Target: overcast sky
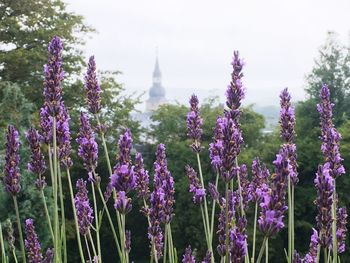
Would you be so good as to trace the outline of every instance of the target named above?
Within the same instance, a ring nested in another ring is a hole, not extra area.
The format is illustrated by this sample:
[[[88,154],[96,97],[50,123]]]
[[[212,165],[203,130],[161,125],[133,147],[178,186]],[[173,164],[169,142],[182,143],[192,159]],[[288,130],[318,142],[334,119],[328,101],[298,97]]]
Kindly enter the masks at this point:
[[[286,1],[280,0],[234,1],[176,0],[172,1],[164,0],[125,1],[109,0],[67,0],[69,9],[85,17],[87,23],[99,31],[87,40],[86,55],[94,54],[99,68],[105,70],[119,70],[123,73],[119,80],[129,92],[136,91],[140,92],[147,91],[152,83],[152,76],[155,60],[156,46],[158,48],[160,67],[163,75],[163,83],[170,101],[186,102],[191,93],[197,93],[201,99],[213,95],[219,95],[222,99],[232,71],[230,64],[233,50],[239,50],[246,63],[244,83],[247,90],[246,103],[254,103],[268,105],[277,103],[280,90],[289,86],[294,100],[304,99],[303,86],[305,82],[305,76],[311,69],[319,47],[324,43],[327,31],[332,30],[338,32],[340,40],[346,45],[349,40],[349,20],[350,1],[296,0]]]

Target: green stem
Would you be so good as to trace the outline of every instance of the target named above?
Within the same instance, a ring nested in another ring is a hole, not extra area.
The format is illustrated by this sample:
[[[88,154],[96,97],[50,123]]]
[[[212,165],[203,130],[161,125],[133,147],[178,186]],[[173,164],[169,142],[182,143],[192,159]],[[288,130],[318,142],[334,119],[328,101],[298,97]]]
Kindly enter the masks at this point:
[[[266,246],[265,259],[265,263],[268,263],[269,256],[268,255],[268,246],[269,248],[268,242],[268,238],[266,241]]]
[[[225,240],[226,258],[226,262],[230,263],[229,258],[229,247],[228,224],[228,185],[229,187],[228,183],[225,183],[225,217]]]
[[[213,200],[212,209],[211,220],[210,224],[211,222],[210,233],[210,243],[212,243],[214,227],[215,215],[216,204],[216,200]],[[216,190],[218,186],[219,174],[217,171],[215,184]]]
[[[59,234],[59,228],[58,207],[58,191],[57,160],[57,150],[56,121],[56,117],[53,117],[53,130],[52,128],[53,134],[53,173],[54,201],[54,234],[55,238],[54,241],[54,246],[55,262],[59,262],[61,261],[60,256],[60,252],[59,239],[60,241]]]
[[[91,231],[89,229],[88,233],[88,236],[93,250],[94,256],[95,257],[99,257],[97,255],[95,246],[92,238]]]
[[[206,241],[208,247],[209,245],[209,239],[207,231],[207,225],[206,227],[205,217],[203,209],[203,205],[201,202],[200,206],[201,212],[203,223],[204,230]]]
[[[66,263],[67,263],[67,253],[66,242],[65,223],[65,217],[64,202],[64,198],[62,185],[61,172],[59,164],[57,168],[58,169],[58,173],[59,191],[60,198],[61,216],[61,222],[62,226],[61,233],[61,242],[63,243],[64,261]]]
[[[333,195],[332,212],[332,216],[333,220],[332,225],[332,238],[333,246],[332,244],[333,256],[333,263],[337,263],[337,257],[338,259],[337,251],[338,253],[337,242],[337,238],[336,234],[337,228],[337,214],[336,216],[337,204],[336,185],[336,181],[334,178],[334,190]]]
[[[4,245],[4,241],[2,231],[2,226],[0,222],[0,242],[1,248],[2,262],[6,263],[6,253]]]
[[[208,251],[212,253],[211,262],[213,263],[215,262],[214,257],[213,250],[212,252],[211,236],[211,232],[209,228],[210,227],[210,223],[209,219],[208,210],[207,204],[206,195],[204,195],[204,201],[203,199],[204,207],[204,211],[206,224],[207,230],[208,236],[207,234],[208,242],[207,240],[208,246]],[[199,153],[196,154],[197,158],[198,167],[200,178],[200,180],[202,187],[205,187],[202,170],[200,157],[199,154]],[[194,143],[198,144],[197,142]]]
[[[101,137],[103,146],[106,159],[107,163],[107,165],[109,172],[110,177],[112,174],[112,169],[111,165],[108,151],[106,142],[105,137],[103,132],[100,132]],[[101,125],[101,122],[100,122],[98,114],[95,114],[96,119],[99,126]]]
[[[294,219],[295,215],[295,202],[294,198],[295,194],[295,189],[293,185],[291,185],[292,195],[292,201],[291,199],[292,203],[291,202],[292,206],[292,219],[291,217],[292,221],[292,256],[293,258],[293,254],[295,249],[295,217]]]
[[[54,183],[54,172],[53,167],[52,156],[51,147],[49,143],[48,146],[48,152],[49,162],[50,172],[52,187],[52,196],[54,199],[54,190],[55,192]]]
[[[165,228],[164,239],[164,248],[163,263],[166,263],[167,262],[167,258],[168,242],[168,229],[166,224]]]
[[[116,210],[117,219],[118,227],[120,238],[121,250],[122,254],[122,258],[121,262],[124,263],[125,263],[125,241],[124,234],[121,222],[121,218],[119,217],[121,217],[120,213]]]
[[[266,250],[266,243],[268,239],[266,236],[265,236],[263,240],[262,246],[261,246],[258,257],[256,262],[259,263],[260,263],[261,260],[265,250]]]
[[[15,208],[16,216],[18,231],[19,231],[20,245],[22,255],[22,259],[24,263],[26,263],[26,259],[24,243],[23,234],[21,224],[19,213],[18,203],[17,201],[17,197],[15,196],[13,196],[13,199]]]
[[[53,231],[50,217],[47,205],[46,200],[44,193],[44,190],[42,189],[40,190],[42,201],[43,199],[43,203],[46,216],[49,228],[49,229],[51,236],[53,242],[54,240],[54,235]],[[41,180],[41,179],[42,178],[38,179]]]
[[[98,211],[97,204],[96,200],[95,187],[93,182],[91,182],[91,185],[93,197],[94,210],[95,216],[95,220],[96,236],[98,256],[98,261],[101,262],[102,262],[101,255],[100,236],[99,231],[99,216]],[[91,235],[90,232],[89,235]]]
[[[289,262],[291,263],[292,261],[292,207],[291,188],[291,179],[289,174],[288,177],[288,254]]]
[[[258,202],[256,202],[255,205],[254,221],[253,236],[253,240],[252,257],[251,262],[254,263],[255,259],[255,255],[256,241],[256,234],[257,218],[258,206]]]
[[[15,249],[12,250],[14,261],[15,259],[15,263],[18,263],[17,257],[15,251]]]
[[[89,259],[90,263],[91,261],[92,263],[91,256],[89,245],[85,234],[84,236],[85,242],[88,254]]]
[[[115,231],[115,230],[108,208],[103,195],[102,191],[99,184],[98,186],[97,184],[98,191],[100,195],[100,197],[103,203],[110,226],[110,227],[112,231],[113,235],[117,248],[120,259],[121,261],[122,257],[122,254],[120,246],[117,235]]]
[[[71,202],[72,206],[73,212],[74,217],[76,234],[78,243],[78,247],[81,260],[82,263],[85,263],[85,260],[83,251],[82,246],[79,229],[78,221],[77,216],[76,209],[74,201],[74,197],[72,185],[70,173],[69,169],[67,167],[67,175],[69,187],[70,193]]]

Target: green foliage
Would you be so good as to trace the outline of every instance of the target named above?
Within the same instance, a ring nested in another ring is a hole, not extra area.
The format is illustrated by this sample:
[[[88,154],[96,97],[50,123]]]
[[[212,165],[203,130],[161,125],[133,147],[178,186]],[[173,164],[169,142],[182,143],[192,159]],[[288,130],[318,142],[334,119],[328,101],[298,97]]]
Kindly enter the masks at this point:
[[[0,78],[4,81],[19,83],[22,89],[24,94],[29,101],[35,103],[36,108],[41,106],[37,99],[41,97],[42,92],[43,70],[43,66],[47,61],[47,50],[48,44],[53,36],[57,35],[62,38],[64,45],[64,67],[66,74],[66,80],[80,72],[84,63],[82,53],[79,47],[84,44],[84,36],[94,30],[86,25],[82,16],[67,11],[65,3],[60,0],[5,0],[0,2],[0,15],[1,19],[0,28]]]

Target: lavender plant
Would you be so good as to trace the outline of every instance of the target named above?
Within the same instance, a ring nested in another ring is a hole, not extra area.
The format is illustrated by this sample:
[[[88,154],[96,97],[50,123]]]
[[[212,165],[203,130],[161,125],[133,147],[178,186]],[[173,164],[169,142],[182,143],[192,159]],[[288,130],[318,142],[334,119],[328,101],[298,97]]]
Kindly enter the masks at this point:
[[[134,149],[131,131],[126,128],[119,138],[116,164],[112,168],[108,152],[105,135],[107,131],[106,125],[99,120],[103,106],[101,102],[101,89],[96,72],[96,63],[93,56],[89,59],[85,82],[87,112],[80,112],[80,128],[76,140],[79,145],[77,153],[87,173],[87,180],[77,179],[75,194],[69,170],[73,165],[69,113],[65,106],[62,84],[64,73],[62,66],[63,43],[55,36],[49,46],[49,59],[44,68],[44,104],[40,111],[40,130],[31,127],[25,135],[32,154],[27,168],[33,175],[33,183],[41,194],[53,246],[44,257],[32,218],[25,221],[26,240],[24,239],[18,208],[17,196],[21,189],[20,181],[19,134],[13,125],[9,125],[6,134],[6,151],[3,182],[6,190],[13,198],[16,215],[21,251],[21,260],[35,263],[68,262],[66,245],[64,199],[62,172],[67,174],[68,183],[80,258],[81,262],[103,262],[100,229],[104,216],[107,217],[120,262],[129,263],[132,246],[132,229],[126,229],[126,222],[136,198],[142,202],[141,212],[147,219],[147,234],[150,244],[150,262],[178,262],[176,249],[173,242],[171,223],[175,215],[175,183],[167,161],[166,146],[161,143],[157,145],[152,179],[144,165],[141,153],[132,154]],[[332,104],[327,86],[321,87],[320,102],[317,107],[320,116],[323,163],[319,165],[314,182],[317,194],[315,203],[317,211],[316,226],[312,233],[308,252],[303,256],[294,249],[294,191],[298,181],[298,171],[295,138],[295,115],[288,90],[284,89],[280,95],[280,120],[282,144],[273,163],[275,172],[271,174],[258,157],[253,160],[251,177],[246,164],[239,163],[238,159],[244,142],[240,121],[242,113],[241,104],[246,92],[242,82],[244,64],[238,53],[234,51],[231,80],[226,92],[226,106],[222,115],[217,117],[212,141],[208,148],[213,173],[202,170],[201,155],[206,152],[202,142],[203,124],[197,95],[190,98],[190,109],[187,115],[187,135],[191,142],[190,146],[197,159],[196,165],[187,165],[184,169],[189,181],[189,191],[192,196],[192,202],[200,208],[207,251],[201,263],[251,263],[260,263],[265,253],[265,261],[268,262],[268,240],[285,228],[285,218],[288,210],[288,251],[285,256],[288,263],[318,263],[323,253],[325,263],[338,263],[345,248],[347,216],[347,208],[339,206],[339,196],[336,191],[336,179],[345,173],[339,148],[341,136],[334,126],[332,119]],[[101,177],[96,171],[99,155],[95,131],[97,131],[102,143],[110,181],[105,190],[101,188]],[[6,253],[0,224],[0,248],[3,262],[8,262],[8,255],[12,253],[17,262],[13,239],[8,241],[10,253]],[[248,212],[252,204],[254,208],[251,258],[249,252]],[[181,260],[185,263],[196,263],[197,251],[188,246]],[[49,214],[44,187],[51,183],[54,210]],[[258,229],[263,236],[261,247],[256,257]],[[51,180],[46,181],[45,153],[48,157],[48,168]],[[88,196],[87,181],[91,184],[92,207]],[[111,199],[114,205],[114,213],[110,212],[107,204]],[[103,202],[102,210],[97,205],[98,201]],[[214,245],[219,259],[215,260]],[[214,244],[214,233],[218,242]],[[203,178],[210,178],[208,184]],[[43,147],[47,147],[46,154]]]

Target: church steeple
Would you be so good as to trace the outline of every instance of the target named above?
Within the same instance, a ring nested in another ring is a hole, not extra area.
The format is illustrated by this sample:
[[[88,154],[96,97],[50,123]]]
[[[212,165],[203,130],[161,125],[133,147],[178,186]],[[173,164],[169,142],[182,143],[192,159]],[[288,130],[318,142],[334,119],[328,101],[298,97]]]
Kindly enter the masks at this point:
[[[162,104],[166,103],[167,101],[165,97],[165,90],[161,82],[162,75],[160,69],[158,57],[158,54],[156,57],[155,65],[153,73],[153,84],[149,91],[149,97],[147,101],[146,102],[146,110],[147,112],[151,112],[155,110]]]

